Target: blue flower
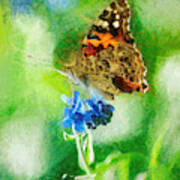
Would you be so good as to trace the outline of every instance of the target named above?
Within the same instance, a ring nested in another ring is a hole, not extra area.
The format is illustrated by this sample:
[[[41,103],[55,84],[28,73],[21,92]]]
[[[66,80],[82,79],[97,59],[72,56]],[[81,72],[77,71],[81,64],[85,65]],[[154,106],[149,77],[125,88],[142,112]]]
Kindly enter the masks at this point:
[[[73,95],[74,96],[69,98],[64,95],[62,97],[63,101],[67,103],[69,106],[64,109],[64,118],[62,124],[63,127],[65,128],[69,128],[74,127],[75,131],[79,133],[81,133],[85,131],[85,124],[86,122],[90,122],[92,120],[90,115],[84,110],[84,106],[83,102],[80,98],[79,96],[79,92],[75,91],[73,94]]]
[[[85,131],[86,127],[92,129],[96,129],[97,126],[102,125],[100,124],[105,125],[110,122],[111,119],[113,114],[114,108],[112,105],[106,103],[101,96],[98,96],[92,95],[91,99],[86,100],[82,100],[80,99],[80,95],[78,91],[74,91],[73,95],[72,97],[68,97],[64,95],[62,95],[62,100],[70,106],[64,109],[64,118],[62,124],[63,128],[71,128],[73,127],[77,133],[81,133]]]
[[[95,129],[96,129],[96,127],[100,125],[100,124],[105,125],[110,122],[111,119],[113,114],[114,108],[112,105],[108,104],[106,104],[106,103],[100,95],[98,96],[94,96],[96,95],[92,94],[92,98],[87,100],[87,104],[88,104],[91,110],[91,111],[90,115],[93,120],[93,121],[87,123],[88,128]]]
[[[73,96],[71,97],[67,97],[66,95],[62,95],[62,97],[61,97],[63,101],[69,105],[74,111],[82,111],[83,106],[82,108],[83,103],[80,98],[80,95],[78,91],[74,91]]]

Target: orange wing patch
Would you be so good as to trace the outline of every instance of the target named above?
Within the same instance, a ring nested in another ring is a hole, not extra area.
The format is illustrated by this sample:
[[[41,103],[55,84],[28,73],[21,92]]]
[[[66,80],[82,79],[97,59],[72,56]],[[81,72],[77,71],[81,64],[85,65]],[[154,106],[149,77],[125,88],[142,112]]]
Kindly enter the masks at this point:
[[[122,34],[119,31],[119,35],[115,37],[111,34],[107,32],[108,33],[101,33],[95,32],[95,36],[99,37],[96,39],[89,39],[86,37],[83,42],[83,52],[86,56],[95,55],[99,48],[104,49],[105,49],[109,46],[116,46],[121,42],[119,41],[124,42],[125,42],[125,41]]]

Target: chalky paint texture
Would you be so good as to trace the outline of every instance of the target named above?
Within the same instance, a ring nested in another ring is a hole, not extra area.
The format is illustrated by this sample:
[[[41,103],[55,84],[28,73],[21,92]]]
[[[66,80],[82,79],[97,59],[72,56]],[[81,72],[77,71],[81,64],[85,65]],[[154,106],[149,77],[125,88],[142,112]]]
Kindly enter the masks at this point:
[[[64,142],[63,135],[64,130],[61,126],[66,105],[61,99],[62,94],[72,97],[72,90],[67,78],[57,72],[57,68],[62,69],[61,62],[69,62],[80,48],[83,39],[91,25],[99,14],[110,2],[109,0],[29,0],[1,0],[0,5],[0,122],[0,179],[4,180],[27,179],[60,179],[64,174],[75,175],[83,174],[77,163],[77,154],[74,143]],[[138,93],[120,95],[114,102],[110,102],[115,109],[110,123],[106,126],[99,126],[93,133],[94,140],[95,162],[92,166],[97,174],[96,179],[113,179],[115,173],[118,178],[127,180],[145,176],[149,179],[157,180],[168,179],[180,179],[180,140],[179,121],[180,117],[179,108],[180,86],[180,28],[179,15],[180,4],[179,0],[148,0],[144,1],[132,0],[129,2],[132,13],[131,30],[135,38],[137,46],[143,55],[148,69],[147,78],[150,88],[149,92],[140,96]],[[87,100],[87,90],[75,85],[73,89],[78,91]]]

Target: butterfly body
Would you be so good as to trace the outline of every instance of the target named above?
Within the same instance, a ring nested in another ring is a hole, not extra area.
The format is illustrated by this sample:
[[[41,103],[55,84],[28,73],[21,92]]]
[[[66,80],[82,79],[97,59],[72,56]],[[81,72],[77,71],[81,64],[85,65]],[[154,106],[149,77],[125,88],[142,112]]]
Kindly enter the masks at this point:
[[[148,86],[144,78],[145,77],[146,69],[143,64],[142,57],[139,51],[135,46],[134,39],[129,30],[130,12],[128,4],[125,0],[118,0],[116,2],[111,3],[109,7],[106,8],[92,26],[88,34],[85,38],[82,45],[82,51],[80,55],[76,57],[74,65],[67,67],[67,70],[70,70],[73,75],[78,77],[82,81],[87,84],[96,88],[108,97],[112,98],[122,92],[130,93],[136,91],[144,92],[147,90]]]

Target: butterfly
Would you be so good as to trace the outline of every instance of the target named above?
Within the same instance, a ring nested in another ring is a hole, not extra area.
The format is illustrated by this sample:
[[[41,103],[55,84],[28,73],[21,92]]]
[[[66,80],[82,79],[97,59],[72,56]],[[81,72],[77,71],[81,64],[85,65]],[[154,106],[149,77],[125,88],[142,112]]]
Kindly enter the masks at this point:
[[[131,13],[128,4],[126,0],[118,0],[111,3],[99,16],[90,29],[87,35],[83,40],[80,55],[77,56],[73,65],[66,66],[66,71],[77,77],[86,85],[94,87],[107,97],[113,99],[115,95],[118,95],[123,92],[128,93],[132,93],[133,91],[137,91],[145,93],[148,89],[148,85],[145,79],[146,72],[146,68],[144,65],[142,55],[136,47],[133,36],[130,31],[130,21]]]

